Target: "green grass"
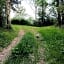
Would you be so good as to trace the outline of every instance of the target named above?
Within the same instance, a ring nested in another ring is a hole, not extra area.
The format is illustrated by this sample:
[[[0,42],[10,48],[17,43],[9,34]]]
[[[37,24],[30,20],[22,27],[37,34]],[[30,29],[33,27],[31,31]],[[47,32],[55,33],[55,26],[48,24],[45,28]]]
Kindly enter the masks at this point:
[[[37,51],[37,44],[33,34],[32,33],[28,32],[24,36],[20,42],[19,43],[12,51],[12,55],[9,57],[9,59],[7,60],[5,64],[35,64],[35,58],[34,57],[36,57],[35,54],[38,54],[36,52]],[[32,57],[31,57],[32,56]],[[34,57],[33,57],[34,56]],[[32,60],[33,59],[33,60]]]
[[[17,35],[19,31],[19,28],[17,31],[17,28],[13,27],[13,29],[9,30],[1,28],[0,29],[0,51],[2,51],[2,49],[8,46],[11,42]]]
[[[33,30],[37,31],[36,30],[40,27],[29,26],[23,25],[13,25],[14,29],[21,30],[22,29],[27,32],[29,32]]]
[[[19,25],[12,25],[12,29],[10,30],[5,29],[1,28],[0,29],[0,51],[2,51],[2,49],[8,46],[11,42],[17,35],[20,30],[25,30],[23,31],[28,32],[32,30],[34,28],[31,26],[27,26],[21,25],[23,26]]]
[[[52,26],[42,27],[37,27],[27,26],[21,25],[23,26],[19,25],[12,25],[13,29],[13,32],[12,30],[8,31],[4,29],[0,28],[1,29],[0,32],[0,49],[8,46],[13,38],[16,36],[17,36],[18,31],[23,29],[25,32],[29,32],[33,33],[35,32],[33,31],[38,32],[41,34],[42,40],[41,39],[40,44],[38,44],[40,48],[41,46],[43,50],[44,47],[44,56],[46,64],[64,64],[64,29],[61,29],[57,27]],[[29,63],[29,60],[30,62],[32,58],[26,57],[26,56],[22,54],[24,57],[20,58],[19,56],[17,57],[14,56],[13,58],[13,54],[11,58],[10,56],[7,64],[14,64],[12,63],[16,64],[20,64],[18,63],[21,62],[23,64],[24,61],[24,64],[35,64],[33,63]],[[29,34],[28,34],[24,36],[22,42],[27,42],[31,42],[34,36],[33,36]],[[26,49],[23,49],[23,52],[28,52],[27,50],[30,48],[27,48],[23,47],[24,48]],[[22,46],[19,48],[22,48],[23,45],[27,44],[25,43],[20,45]],[[33,46],[35,45],[31,44],[29,44]],[[36,55],[37,55],[36,51],[35,54]],[[29,52],[30,53],[30,50]]]
[[[42,48],[45,48],[44,52],[45,62],[48,64],[64,64],[64,29],[61,29],[57,27],[52,26],[42,27],[36,27],[26,26],[22,26],[20,27],[26,31],[32,31],[33,28],[34,31],[38,31],[42,36],[42,41],[39,42],[42,44],[40,44]],[[16,27],[17,27],[17,26],[16,25]]]
[[[42,36],[43,40],[43,44],[42,42],[44,48],[45,48],[44,54],[45,56],[45,60],[46,64],[64,64],[64,29],[60,29],[56,27],[43,27],[45,28],[41,28],[39,31]],[[44,43],[44,41],[45,41],[45,42]]]

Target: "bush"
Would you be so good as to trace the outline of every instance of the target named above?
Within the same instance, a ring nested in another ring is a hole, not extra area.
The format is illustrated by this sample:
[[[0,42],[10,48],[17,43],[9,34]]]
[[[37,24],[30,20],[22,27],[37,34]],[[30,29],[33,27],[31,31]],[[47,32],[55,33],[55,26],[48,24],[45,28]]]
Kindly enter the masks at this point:
[[[41,21],[34,21],[33,25],[39,27],[43,26]]]
[[[23,19],[21,19],[20,22],[21,25],[30,25],[30,24],[27,20]]]
[[[12,19],[11,22],[13,24],[20,24],[20,21],[17,19]]]
[[[37,20],[39,21],[34,21],[33,25],[36,26],[40,27],[43,26],[49,26],[54,24],[55,23],[49,20],[43,20],[45,21],[39,20]]]
[[[13,24],[24,25],[31,25],[31,23],[27,20],[20,18],[22,19],[16,18],[12,19],[11,22]]]

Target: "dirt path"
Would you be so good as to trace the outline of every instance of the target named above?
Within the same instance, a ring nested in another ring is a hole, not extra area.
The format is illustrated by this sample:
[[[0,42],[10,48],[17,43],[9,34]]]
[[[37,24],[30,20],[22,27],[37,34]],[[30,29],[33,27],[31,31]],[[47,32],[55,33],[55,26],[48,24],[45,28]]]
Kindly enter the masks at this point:
[[[0,64],[4,64],[5,61],[11,53],[11,49],[15,47],[19,42],[23,36],[25,32],[22,30],[21,30],[18,35],[7,48],[3,48],[5,49],[1,52],[0,53]]]

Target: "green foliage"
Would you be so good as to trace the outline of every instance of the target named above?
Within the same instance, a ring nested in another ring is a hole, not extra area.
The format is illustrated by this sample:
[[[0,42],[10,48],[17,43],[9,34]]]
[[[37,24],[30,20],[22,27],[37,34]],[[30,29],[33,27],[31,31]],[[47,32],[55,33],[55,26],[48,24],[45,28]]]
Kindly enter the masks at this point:
[[[5,22],[3,22],[5,18],[4,14],[5,12],[4,7],[5,9],[5,0],[0,0],[0,27],[2,27],[4,23]],[[4,10],[4,11],[3,12],[3,10]]]
[[[47,19],[43,19],[43,21],[40,19],[37,20],[39,21],[34,21],[33,25],[36,26],[40,27],[45,26],[49,26],[54,25],[56,20],[48,18]]]
[[[45,3],[46,6],[47,5],[46,0],[35,0],[36,4],[43,7]]]
[[[12,50],[12,54],[6,62],[5,64],[22,64],[20,63],[24,64],[22,63],[27,64],[33,64],[31,61],[32,57],[31,59],[29,59],[29,55],[32,54],[34,54],[36,49],[37,49],[36,42],[33,34],[29,32],[25,34],[17,46],[13,49]]]
[[[23,25],[31,25],[31,24],[28,20],[21,18],[13,18],[11,22],[13,23],[11,24]]]
[[[46,27],[43,28],[39,31],[41,34],[45,42],[43,42],[43,45],[45,49],[44,56],[45,54],[45,62],[48,64],[64,64],[64,60],[63,62],[64,58],[64,30],[62,29],[61,29],[54,27],[49,27],[45,28]]]
[[[30,17],[27,19],[30,24],[33,25],[34,21],[35,20],[31,17]]]
[[[39,44],[39,47],[43,47],[41,48],[44,49],[44,55],[45,59],[43,60],[47,63],[44,64],[64,64],[64,60],[63,62],[64,58],[64,29],[60,29],[57,27],[50,26],[48,27],[39,27],[41,28],[37,27],[25,26],[21,26],[15,25],[14,26],[15,31],[17,29],[18,30],[23,29],[28,32],[29,31],[31,31],[33,29],[37,31],[40,31],[38,32],[42,35],[42,39]],[[6,62],[6,64],[34,64],[34,62],[32,62],[32,59],[31,61],[32,57],[31,58],[30,60],[29,55],[34,53],[36,55],[37,54],[35,50],[38,50],[36,41],[35,40],[33,34],[29,33],[25,34],[24,36],[18,45],[12,50],[12,54]],[[40,56],[39,56],[40,58],[42,57]],[[34,59],[34,57],[32,58]],[[40,49],[39,50],[40,52]]]
[[[60,13],[63,9],[64,12],[64,5],[61,5],[58,7],[57,8],[58,13],[60,10]]]
[[[8,30],[1,28],[0,29],[0,51],[2,51],[2,49],[8,46],[11,42],[17,35],[18,31],[15,29]]]

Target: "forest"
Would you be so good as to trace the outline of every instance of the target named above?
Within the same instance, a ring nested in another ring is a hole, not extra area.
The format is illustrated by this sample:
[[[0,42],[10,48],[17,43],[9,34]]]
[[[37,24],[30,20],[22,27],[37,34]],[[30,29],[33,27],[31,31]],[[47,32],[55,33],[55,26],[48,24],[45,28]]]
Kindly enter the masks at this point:
[[[0,0],[0,64],[64,64],[64,0]],[[22,6],[23,4],[24,2],[24,6]],[[28,14],[27,12],[28,9]]]

